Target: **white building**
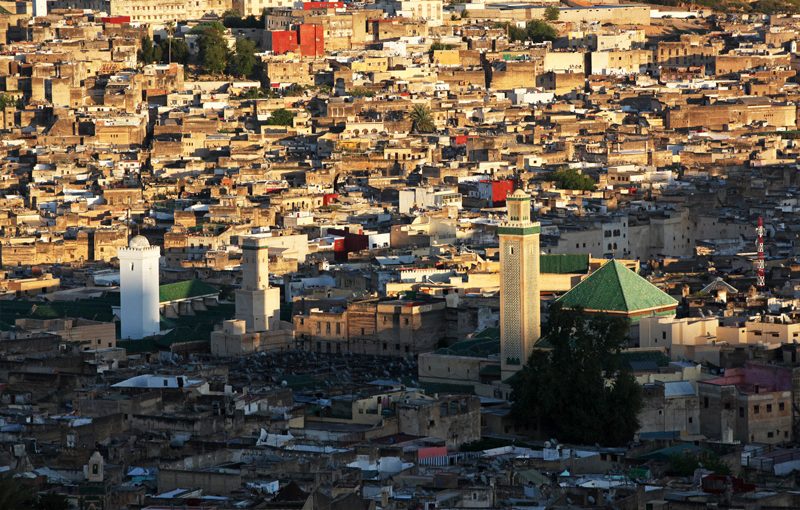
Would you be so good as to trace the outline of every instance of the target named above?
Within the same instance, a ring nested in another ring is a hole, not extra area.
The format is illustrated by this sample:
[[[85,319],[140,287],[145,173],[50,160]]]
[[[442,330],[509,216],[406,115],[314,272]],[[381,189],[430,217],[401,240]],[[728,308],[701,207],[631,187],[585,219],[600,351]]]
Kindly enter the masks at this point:
[[[121,339],[140,339],[158,334],[160,330],[159,301],[159,270],[160,250],[158,246],[151,246],[145,237],[136,235],[129,242],[129,247],[118,249],[118,258],[120,263],[121,323]]]

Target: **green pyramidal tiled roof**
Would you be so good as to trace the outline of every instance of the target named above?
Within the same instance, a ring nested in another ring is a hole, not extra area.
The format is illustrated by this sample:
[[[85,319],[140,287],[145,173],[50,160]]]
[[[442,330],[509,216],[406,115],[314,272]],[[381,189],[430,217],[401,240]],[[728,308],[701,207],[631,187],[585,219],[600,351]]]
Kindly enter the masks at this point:
[[[220,291],[215,287],[195,279],[162,285],[159,288],[159,299],[161,303],[210,295],[217,295]]]
[[[556,301],[566,308],[582,308],[588,310],[630,313],[647,310],[677,306],[677,301],[637,274],[615,260],[611,260],[593,273]]]

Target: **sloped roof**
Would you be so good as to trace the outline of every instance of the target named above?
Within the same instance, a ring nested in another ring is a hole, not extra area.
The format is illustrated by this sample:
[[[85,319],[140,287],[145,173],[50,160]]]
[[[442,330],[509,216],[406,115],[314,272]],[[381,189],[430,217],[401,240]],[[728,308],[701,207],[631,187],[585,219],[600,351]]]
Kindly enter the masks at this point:
[[[641,311],[677,307],[677,301],[637,274],[616,260],[611,260],[586,278],[556,301],[566,308],[582,308],[588,311],[600,311],[630,313]]]
[[[159,301],[162,303],[175,301],[219,294],[219,290],[216,287],[195,279],[162,285],[159,288]]]
[[[725,290],[730,293],[737,293],[738,291],[736,288],[726,282],[722,278],[718,277],[699,292],[709,294],[714,291],[719,290]]]
[[[589,269],[589,254],[542,254],[540,257],[540,272],[551,274],[566,274],[577,273],[586,274]]]

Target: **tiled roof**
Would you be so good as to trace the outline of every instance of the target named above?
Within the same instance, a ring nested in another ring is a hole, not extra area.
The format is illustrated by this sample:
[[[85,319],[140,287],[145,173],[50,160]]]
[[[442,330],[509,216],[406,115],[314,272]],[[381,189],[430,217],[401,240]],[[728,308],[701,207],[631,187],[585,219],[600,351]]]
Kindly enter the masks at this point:
[[[215,287],[198,280],[187,280],[183,281],[159,286],[159,301],[162,303],[211,295],[219,295],[219,290]]]
[[[673,307],[677,306],[677,301],[637,274],[615,260],[611,260],[586,278],[563,296],[556,301],[566,308],[582,308],[586,310],[630,313],[640,311]]]
[[[589,269],[589,254],[542,254],[540,257],[540,272],[550,274],[566,274],[575,273],[586,274]]]

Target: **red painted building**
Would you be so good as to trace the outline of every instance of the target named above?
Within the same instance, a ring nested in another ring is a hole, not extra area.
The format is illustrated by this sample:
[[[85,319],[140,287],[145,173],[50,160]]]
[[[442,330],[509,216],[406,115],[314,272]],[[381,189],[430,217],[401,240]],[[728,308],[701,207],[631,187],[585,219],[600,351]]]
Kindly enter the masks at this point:
[[[478,190],[480,198],[489,202],[491,207],[501,207],[505,204],[507,196],[513,192],[515,183],[513,179],[505,179],[503,180],[486,180],[478,182]]]
[[[268,32],[267,48],[277,54],[282,54],[295,51],[298,47],[298,33],[293,30],[285,30],[281,31],[274,31]]]
[[[275,54],[283,54],[291,52],[299,52],[302,56],[309,57],[324,56],[324,33],[322,25],[308,24],[301,24],[296,29],[279,31],[271,31],[267,33],[267,49],[271,51]]]
[[[103,23],[110,24],[121,24],[130,23],[130,16],[125,16],[121,15],[119,16],[100,17],[100,21]]]
[[[324,56],[325,52],[324,45],[324,33],[322,25],[310,24],[301,24],[299,27],[299,36],[300,52],[302,56],[309,56],[313,57],[320,56]]]

